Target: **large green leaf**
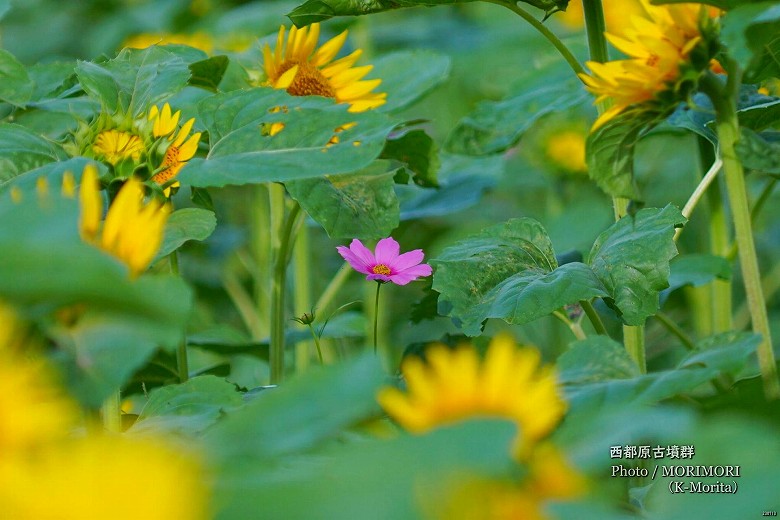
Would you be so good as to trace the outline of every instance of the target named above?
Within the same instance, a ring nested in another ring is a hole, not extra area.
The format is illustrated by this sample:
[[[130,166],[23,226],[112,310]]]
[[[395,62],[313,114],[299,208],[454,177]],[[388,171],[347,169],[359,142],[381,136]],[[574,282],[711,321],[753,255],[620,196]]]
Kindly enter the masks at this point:
[[[780,174],[780,135],[776,132],[763,134],[759,134],[747,128],[741,128],[739,141],[734,145],[738,156],[743,163],[744,167],[768,174],[772,174],[776,176]],[[775,137],[770,141],[764,137]]]
[[[213,212],[202,208],[184,208],[175,211],[170,215],[166,224],[163,242],[156,257],[161,258],[173,252],[186,242],[190,240],[202,241],[208,238],[216,227],[217,221]]]
[[[731,267],[729,262],[725,258],[718,256],[706,254],[688,254],[675,258],[670,264],[669,289],[671,291],[688,285],[696,287],[704,285],[718,279],[723,280],[727,280],[731,279]]]
[[[552,245],[543,227],[534,219],[524,218],[511,220],[484,230],[479,234],[444,250],[440,256],[430,262],[435,268],[433,289],[441,294],[439,301],[440,313],[452,316],[462,321],[464,333],[474,336],[480,334],[481,322],[488,317],[490,307],[496,297],[496,289],[508,279],[517,276],[542,276],[554,270],[557,265]],[[475,313],[475,307],[481,310]]]
[[[265,87],[214,95],[199,104],[199,122],[204,124],[209,133],[211,148],[206,159],[192,159],[182,170],[178,177],[182,183],[203,187],[291,180],[316,177],[327,174],[349,173],[368,166],[382,151],[386,137],[396,124],[387,117],[376,112],[349,113],[345,105],[336,104],[331,100],[318,97],[293,97],[282,91]],[[272,131],[273,123],[282,123],[285,127],[277,133]]]
[[[667,287],[670,272],[669,261],[678,253],[673,238],[675,228],[684,224],[686,220],[677,208],[670,205],[662,209],[653,208],[643,209],[636,214],[625,216],[598,237],[589,255],[588,263],[609,292],[613,305],[628,325],[641,325],[646,318],[656,313],[659,306],[658,292]]]
[[[380,157],[384,159],[393,159],[402,163],[411,170],[414,183],[421,186],[438,187],[437,176],[440,165],[438,147],[432,138],[423,130],[412,130],[399,136],[393,136],[387,142]]]
[[[575,342],[558,358],[557,365],[560,375],[561,382],[570,384],[575,383],[579,384],[636,377],[640,375],[636,362],[631,358],[623,346],[608,337],[599,335]]]
[[[19,111],[15,116],[15,122],[49,139],[59,140],[66,134],[77,130],[80,121],[86,121],[92,118],[100,109],[100,104],[95,100],[87,97],[69,98],[43,100],[28,103],[26,110]]]
[[[512,462],[508,453],[517,428],[507,421],[466,421],[437,429],[424,435],[401,435],[391,439],[365,438],[358,442],[346,440],[311,455],[299,454],[286,458],[283,463],[269,464],[255,458],[255,454],[247,449],[245,459],[226,469],[219,480],[217,501],[222,507],[216,518],[276,518],[288,520],[328,520],[337,518],[385,520],[439,518],[430,514],[437,507],[460,498],[464,486],[479,479],[507,479],[516,467]],[[248,444],[241,437],[232,438],[230,442]],[[305,499],[301,499],[301,490],[305,490]],[[602,515],[601,520],[614,518]]]
[[[225,410],[229,410],[240,406],[244,401],[233,384],[214,376],[198,376],[182,384],[162,387],[152,391],[137,420],[128,432],[137,434],[176,431],[190,435],[199,433],[217,422]]]
[[[4,123],[0,123],[0,184],[4,184],[20,174],[34,169],[51,162],[63,160],[67,157],[64,151],[58,145],[19,125]]]
[[[265,392],[242,408],[228,413],[226,417],[207,432],[205,439],[216,459],[228,466],[248,456],[257,459],[271,459],[308,449],[332,437],[344,429],[376,413],[378,408],[374,397],[383,380],[381,368],[375,356],[367,354],[355,359],[348,360],[336,366],[311,370],[304,375],[285,383],[282,387]]]
[[[215,92],[217,91],[218,87],[224,76],[228,66],[229,60],[227,56],[220,55],[196,62],[189,65],[191,76],[189,80],[189,85],[203,88]]]
[[[352,16],[370,14],[394,9],[423,6],[428,7],[470,2],[475,0],[308,0],[303,4],[297,7],[287,16],[299,27],[326,20],[336,16]],[[523,0],[524,2],[549,12],[560,9],[565,10],[569,0]]]
[[[482,156],[470,156],[442,153],[440,156],[442,164],[438,177],[439,188],[435,189],[422,189],[414,185],[397,185],[395,189],[401,202],[401,220],[425,217],[447,215],[464,209],[478,203],[483,193],[496,185],[504,170],[504,160],[500,155]]]
[[[418,49],[416,50],[395,52],[381,57],[372,61],[373,68],[371,77],[380,78],[382,82],[378,90],[388,94],[386,103],[378,108],[379,111],[397,111],[410,105],[447,79],[450,71],[450,57],[428,50]]]
[[[84,157],[75,157],[63,161],[49,162],[37,168],[22,173],[8,180],[0,180],[0,193],[5,192],[13,186],[19,187],[22,191],[30,191],[34,189],[39,178],[45,177],[53,190],[58,191],[62,183],[63,176],[65,172],[69,172],[73,174],[76,179],[80,178],[81,173],[86,165],[91,164],[97,168],[100,174],[106,173],[107,167],[103,164]]]
[[[752,82],[757,82],[767,78],[780,76],[780,6],[773,1],[738,6],[723,16],[721,36],[728,50],[729,54],[745,68],[747,79]]]
[[[140,116],[154,104],[160,103],[186,86],[191,73],[188,67],[190,63],[206,59],[206,54],[191,48],[187,53],[179,46],[152,46],[145,49],[124,49],[113,59],[101,64],[83,61],[77,62],[76,71],[79,81],[86,92],[104,105],[109,112],[128,111],[134,116]],[[192,51],[198,55],[190,55]]]
[[[10,53],[2,49],[0,49],[0,84],[0,100],[17,106],[22,107],[29,101],[34,88],[34,84],[30,78],[28,73],[24,66]]]
[[[387,171],[388,161],[378,161],[369,167],[353,174],[333,175],[287,182],[286,186],[290,194],[312,218],[320,224],[331,238],[345,238],[378,239],[388,236],[399,224],[399,206],[394,190],[393,171]]]
[[[634,180],[634,158],[636,145],[643,132],[652,127],[655,121],[655,116],[649,113],[636,110],[628,110],[610,120],[594,131],[590,133],[586,142],[586,155],[589,175],[604,192],[614,197],[622,197],[636,199],[639,195]]]
[[[518,94],[514,94],[501,101],[484,101],[479,103],[474,111],[459,122],[448,138],[446,146],[449,151],[462,154],[481,155],[499,153],[515,145],[522,136],[538,119],[549,114],[582,104],[587,98],[585,91],[578,87],[579,82],[564,82],[560,84],[550,85],[531,91],[523,90]]]

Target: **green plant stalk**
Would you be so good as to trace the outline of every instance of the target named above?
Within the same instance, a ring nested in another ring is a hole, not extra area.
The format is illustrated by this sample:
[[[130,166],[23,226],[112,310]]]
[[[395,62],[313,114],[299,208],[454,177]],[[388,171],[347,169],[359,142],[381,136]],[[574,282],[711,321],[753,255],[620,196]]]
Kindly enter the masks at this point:
[[[664,313],[660,311],[656,313],[655,318],[671,333],[678,338],[685,347],[690,350],[695,349],[695,343],[691,337],[668,316]]]
[[[377,352],[377,339],[378,333],[379,311],[379,302],[380,290],[383,283],[377,280],[377,287],[375,297],[374,315],[373,332],[373,344],[374,354],[378,353]]]
[[[314,329],[311,323],[309,323],[308,326],[312,335],[313,340],[318,354],[320,364],[324,366],[324,362],[321,348],[319,338]]]
[[[177,369],[180,383],[187,382],[189,373],[186,337],[185,335],[179,343],[177,349]],[[173,274],[177,276],[180,276],[178,257],[177,251],[173,251],[169,256],[170,269]]]
[[[751,224],[755,222],[759,213],[763,208],[773,191],[778,180],[777,178],[772,178],[765,186],[752,208],[751,213]],[[737,257],[738,251],[738,247],[736,241],[731,244],[731,245],[726,256],[728,260],[733,260]]]
[[[312,311],[311,285],[312,285],[310,263],[309,234],[305,224],[296,235],[293,254],[294,276],[295,281],[293,294],[295,314],[299,316]],[[296,345],[295,356],[295,368],[298,373],[305,371],[309,364],[312,343],[308,341],[301,341]],[[322,365],[322,356],[319,344],[315,337],[317,349]]]
[[[583,10],[585,21],[589,52],[592,61],[603,63],[609,61],[607,42],[604,33],[606,29],[603,8],[601,0],[583,0]],[[633,326],[623,325],[623,339],[625,347],[631,356],[637,363],[642,373],[646,373],[644,337],[644,325]],[[628,213],[629,199],[614,196],[613,201],[614,218],[617,222]],[[602,102],[596,105],[600,115],[609,107],[608,102]]]
[[[563,312],[557,310],[553,312],[553,316],[555,317],[567,326],[574,336],[579,340],[583,340],[587,337],[581,326],[578,322],[573,321],[566,316]]]
[[[706,197],[709,213],[709,224],[710,252],[717,256],[725,256],[730,242],[729,233],[729,226],[722,194],[723,189],[720,182],[715,182],[707,191]],[[711,297],[709,301],[710,308],[709,312],[710,334],[725,332],[732,329],[732,282],[728,280],[714,280],[710,287]],[[704,138],[699,135],[698,142],[699,155],[702,172],[706,169],[708,164],[712,164],[719,159],[715,157],[712,145]]]
[[[271,208],[271,192],[279,190],[271,185],[258,184],[252,187],[251,195],[250,238],[251,256],[253,261],[250,269],[253,283],[253,295],[257,326],[255,331],[258,335],[254,340],[258,341],[268,336],[269,332],[269,325],[268,320],[270,305],[270,274],[272,270],[272,241],[276,240],[277,234],[273,226],[280,226],[278,208]]]
[[[296,201],[286,218],[282,218],[278,240],[275,241],[273,270],[271,282],[270,337],[269,362],[270,366],[270,384],[280,384],[284,378],[285,328],[285,313],[286,277],[289,252],[293,239],[293,230],[296,226],[297,217],[300,212],[300,207]],[[272,188],[272,209],[281,204],[281,214],[284,215],[284,189],[282,185],[274,184]]]
[[[589,320],[593,326],[597,334],[602,335],[609,336],[605,326],[598,313],[593,306],[590,301],[586,300],[581,300],[580,304]]]
[[[109,395],[104,401],[101,407],[101,413],[104,429],[109,432],[114,433],[121,433],[121,402],[120,391],[116,390]]]
[[[701,88],[710,98],[716,111],[716,130],[719,141],[720,154],[723,160],[727,191],[734,227],[746,297],[751,316],[753,331],[763,337],[757,351],[766,397],[770,399],[780,398],[780,384],[778,380],[766,305],[761,284],[760,272],[753,237],[752,226],[743,166],[736,154],[735,145],[739,137],[739,125],[737,111],[737,102],[742,72],[737,62],[732,59],[727,59],[728,78],[724,89],[717,78],[710,74],[703,77],[700,84]]]
[[[585,70],[574,55],[568,48],[554,33],[527,11],[517,5],[515,1],[511,0],[482,0],[485,2],[502,6],[512,11],[526,21],[551,43],[569,65],[576,75],[585,74]]]

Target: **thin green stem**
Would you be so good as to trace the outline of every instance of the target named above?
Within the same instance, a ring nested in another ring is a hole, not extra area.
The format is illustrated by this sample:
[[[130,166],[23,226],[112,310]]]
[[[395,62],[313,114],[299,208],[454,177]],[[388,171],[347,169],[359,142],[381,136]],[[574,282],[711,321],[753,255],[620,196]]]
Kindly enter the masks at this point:
[[[755,223],[758,215],[763,208],[773,191],[778,180],[775,178],[771,178],[764,188],[753,206],[751,213],[751,223]],[[738,246],[735,240],[731,245],[726,258],[733,261],[737,256],[738,252]]]
[[[690,219],[694,209],[698,203],[703,197],[710,185],[715,179],[723,164],[721,160],[717,159],[705,174],[684,206],[682,210],[682,214],[686,219]],[[677,229],[674,236],[674,240],[677,241],[684,228],[683,227]]]
[[[383,283],[377,280],[377,288],[375,298],[374,316],[373,333],[373,343],[374,353],[377,354],[377,346],[378,326],[379,318],[378,320],[379,312],[379,302],[380,290]]]
[[[560,311],[553,311],[553,316],[566,325],[575,337],[579,340],[586,339],[586,335],[579,323],[571,320],[565,314]]]
[[[549,29],[532,15],[517,5],[515,1],[509,0],[483,0],[483,1],[505,7],[521,17],[533,27],[551,43],[569,65],[576,75],[587,73],[574,55],[562,41]]]
[[[691,350],[695,349],[695,344],[692,338],[668,316],[665,313],[659,312],[654,316],[668,331],[678,338],[687,349]]]
[[[582,300],[580,304],[589,320],[593,326],[597,334],[602,335],[608,336],[608,333],[600,316],[593,306],[590,301]]]
[[[294,294],[293,292],[295,314],[299,316],[312,311],[311,280],[309,237],[308,230],[305,225],[296,234],[294,252]],[[307,367],[310,360],[311,341],[302,341],[296,345],[295,358],[296,372],[303,372]],[[318,341],[317,348],[322,364],[322,357]]]
[[[121,433],[121,410],[120,391],[116,390],[109,395],[104,401],[101,407],[101,412],[104,429],[109,432],[114,433]]]
[[[624,340],[624,344],[628,353],[636,363],[641,373],[643,374],[647,372],[644,338],[644,325],[638,326],[631,326],[623,325]]]
[[[744,286],[754,332],[763,336],[757,348],[759,364],[764,382],[764,391],[768,399],[780,399],[780,384],[778,380],[769,324],[754,241],[743,166],[736,153],[735,144],[739,137],[739,125],[737,113],[737,102],[742,72],[737,61],[728,58],[726,67],[729,72],[724,88],[718,78],[711,74],[704,76],[700,83],[701,88],[710,98],[716,110],[716,129],[719,141],[720,154],[723,160],[728,197],[732,215]]]
[[[285,329],[285,313],[286,277],[290,246],[293,242],[293,231],[299,223],[300,207],[296,201],[283,223],[274,253],[274,265],[271,283],[271,328],[269,358],[270,370],[270,384],[278,384],[284,379]],[[281,201],[277,195],[272,197],[272,210],[275,204],[284,204],[284,187],[276,184],[273,188],[281,188]]]
[[[331,280],[317,301],[314,307],[319,312],[324,312],[331,304],[338,292],[343,286],[354,271],[352,267],[347,263],[345,262]]]
[[[177,349],[177,368],[180,383],[185,383],[188,379],[189,374],[186,335],[179,343]],[[178,257],[177,251],[173,251],[169,256],[170,269],[173,274],[177,276],[180,276]]]
[[[317,351],[320,363],[322,366],[324,363],[321,348],[319,338],[314,329],[311,323],[309,323],[308,326],[311,332]]]
[[[280,186],[259,184],[252,187],[251,191],[250,216],[250,244],[252,261],[239,255],[239,257],[249,270],[253,281],[253,294],[258,336],[255,340],[267,337],[269,333],[270,292],[269,292],[273,258],[272,254],[281,224],[279,210],[284,208],[279,199],[278,193]],[[275,204],[272,209],[271,196],[272,191],[275,197]],[[283,202],[283,190],[281,199]]]

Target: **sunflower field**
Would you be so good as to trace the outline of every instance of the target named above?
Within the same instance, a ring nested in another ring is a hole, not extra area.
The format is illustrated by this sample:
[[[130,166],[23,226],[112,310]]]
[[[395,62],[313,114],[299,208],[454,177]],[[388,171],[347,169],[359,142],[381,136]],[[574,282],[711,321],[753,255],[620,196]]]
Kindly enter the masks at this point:
[[[746,519],[778,515],[780,505],[780,189],[780,1],[745,0],[308,0],[0,0],[0,520],[332,520],[515,520]]]

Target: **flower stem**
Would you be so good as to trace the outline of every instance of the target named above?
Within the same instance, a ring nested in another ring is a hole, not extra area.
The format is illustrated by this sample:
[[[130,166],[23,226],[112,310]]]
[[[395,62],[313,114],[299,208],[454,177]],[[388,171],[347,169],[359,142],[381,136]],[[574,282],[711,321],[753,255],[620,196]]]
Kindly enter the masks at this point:
[[[695,344],[691,337],[668,316],[660,311],[655,314],[655,318],[671,333],[678,338],[687,349],[691,350],[695,349]]]
[[[113,392],[106,398],[101,407],[101,412],[104,429],[109,432],[114,433],[121,433],[121,415],[120,392],[121,391],[117,390]]]
[[[374,354],[378,353],[377,352],[377,347],[378,325],[379,318],[378,320],[379,300],[380,290],[383,282],[377,281],[377,288],[375,298],[374,318],[373,333],[373,342]]]
[[[482,0],[488,3],[491,3],[505,7],[521,17],[533,27],[552,44],[577,75],[587,73],[574,55],[562,41],[549,29],[532,15],[516,4],[516,1],[510,0]]]
[[[179,343],[177,349],[177,369],[180,383],[185,383],[188,379],[189,372],[188,365],[188,359],[186,337],[185,335]],[[177,276],[180,276],[178,257],[177,251],[173,251],[169,256],[170,269],[173,274]]]
[[[293,292],[295,314],[299,316],[312,310],[310,257],[309,236],[305,223],[295,237],[294,256],[293,264],[294,268],[294,294]],[[309,364],[312,342],[308,341],[301,341],[296,345],[295,356],[295,362],[296,374],[305,371]],[[319,343],[315,337],[316,346],[322,365],[322,356]]]
[[[321,365],[324,365],[324,363],[320,343],[319,338],[314,329],[311,323],[309,323],[308,326],[311,332],[317,351],[319,359]]]
[[[712,165],[697,186],[692,194],[689,198],[682,210],[682,214],[686,219],[690,219],[694,209],[700,200],[704,195],[710,184],[714,181],[722,166],[722,161],[718,158]],[[681,227],[677,229],[674,236],[674,241],[678,240],[679,236],[682,232],[684,228]]]
[[[646,362],[644,332],[645,328],[644,325],[632,326],[624,325],[623,328],[624,344],[627,351],[632,358],[636,362],[641,374],[647,373]]]
[[[576,321],[571,320],[567,315],[560,311],[557,310],[553,312],[553,316],[555,317],[567,326],[570,330],[577,340],[583,340],[587,337],[580,324]]]
[[[286,275],[290,248],[292,241],[293,231],[297,225],[301,207],[295,202],[287,217],[283,218],[285,201],[284,187],[278,183],[270,186],[272,210],[277,210],[276,215],[283,216],[279,228],[280,233],[274,245],[273,270],[271,281],[270,344],[269,358],[270,370],[270,384],[278,384],[283,380],[284,374],[285,326],[285,315]]]
[[[593,326],[597,334],[602,335],[609,336],[607,331],[599,315],[589,300],[581,300],[580,304],[589,320]]]
[[[736,103],[741,82],[742,70],[734,59],[726,59],[728,73],[725,89],[716,76],[709,74],[704,76],[701,81],[701,88],[710,98],[716,110],[716,129],[719,141],[720,154],[723,160],[728,197],[732,215],[744,286],[754,332],[763,337],[757,348],[759,364],[764,382],[764,391],[768,399],[780,399],[780,384],[778,380],[766,306],[761,284],[760,274],[751,225],[751,216],[748,202],[744,169],[736,154],[735,145],[739,137],[739,127]]]

